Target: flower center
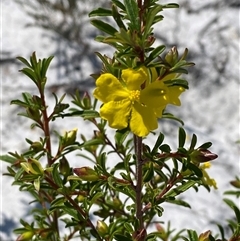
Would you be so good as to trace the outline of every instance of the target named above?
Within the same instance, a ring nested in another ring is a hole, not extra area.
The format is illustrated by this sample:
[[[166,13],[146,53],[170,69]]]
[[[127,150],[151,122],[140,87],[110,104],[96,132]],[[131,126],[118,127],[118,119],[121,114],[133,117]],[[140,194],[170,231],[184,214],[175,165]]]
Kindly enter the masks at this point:
[[[135,101],[139,102],[140,98],[140,91],[138,90],[132,90],[131,92],[130,90],[130,94],[129,97],[132,102],[136,102]]]

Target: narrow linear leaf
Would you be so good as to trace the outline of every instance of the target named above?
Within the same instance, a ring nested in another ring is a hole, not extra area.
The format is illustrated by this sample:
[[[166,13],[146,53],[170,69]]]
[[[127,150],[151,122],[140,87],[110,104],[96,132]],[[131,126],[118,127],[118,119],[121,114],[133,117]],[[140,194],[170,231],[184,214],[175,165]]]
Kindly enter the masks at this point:
[[[179,147],[184,147],[185,142],[186,138],[186,134],[185,130],[181,127],[179,129],[179,145],[178,143]]]
[[[156,47],[151,53],[149,56],[149,60],[151,61],[158,57],[165,49],[166,47],[163,45]]]
[[[53,170],[52,172],[54,181],[59,187],[63,187],[63,182],[60,176],[58,168],[59,164],[55,164],[57,165],[54,165]]]
[[[36,75],[32,69],[26,68],[22,68],[24,69],[20,70],[20,72],[24,73],[24,74],[34,81],[36,83],[37,76]]]
[[[45,59],[43,59],[42,64],[41,72],[41,76],[42,78],[46,77],[46,73],[52,60],[54,57],[55,56],[50,56],[49,58]]]
[[[195,148],[197,141],[197,137],[194,133],[192,136],[190,147],[189,149],[192,150]]]
[[[18,57],[17,58],[17,59],[30,68],[32,68],[32,67],[28,61],[24,58],[20,56]]]
[[[138,8],[137,1],[135,0],[124,0],[124,4],[126,8],[127,16],[128,17],[130,21],[129,26],[131,29],[132,30],[136,30],[140,32],[140,23],[138,13],[139,13]]]
[[[180,186],[178,186],[178,187],[171,190],[165,195],[166,198],[173,197],[174,197],[184,192],[190,188],[195,185],[196,182],[192,180],[189,180],[189,181],[185,183]]]
[[[123,3],[118,0],[112,0],[113,3],[119,8],[125,12],[126,10],[126,9]]]
[[[116,29],[109,24],[107,24],[107,23],[100,20],[95,19],[90,21],[92,24],[93,25],[100,30],[110,35],[114,36],[115,33],[118,32]]]
[[[122,28],[123,29],[126,31],[127,30],[122,20],[122,15],[118,12],[117,8],[113,3],[112,8],[112,14],[115,21],[120,29]]]
[[[163,5],[162,4],[162,8],[179,8],[179,5],[175,3],[171,3]]]
[[[112,16],[112,11],[109,9],[101,8],[97,8],[99,9],[95,9],[89,13],[89,17],[104,16]]]
[[[147,16],[146,23],[144,31],[144,38],[146,38],[150,33],[152,31],[151,28],[155,20],[155,17],[158,15],[156,14],[162,10],[162,6],[160,5],[158,5],[156,6],[149,11]]]
[[[8,163],[13,164],[16,160],[17,159],[13,157],[8,155],[0,155],[0,160],[1,160]]]

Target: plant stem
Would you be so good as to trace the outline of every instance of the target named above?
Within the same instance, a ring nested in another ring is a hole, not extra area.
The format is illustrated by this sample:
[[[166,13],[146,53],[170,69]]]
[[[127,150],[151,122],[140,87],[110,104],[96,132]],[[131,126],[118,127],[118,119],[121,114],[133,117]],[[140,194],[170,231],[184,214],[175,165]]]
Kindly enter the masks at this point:
[[[144,229],[143,217],[142,206],[142,167],[143,163],[142,158],[142,138],[134,135],[134,144],[136,156],[136,197],[136,216],[139,222],[139,228],[138,230],[139,232]]]
[[[51,166],[52,164],[51,144],[50,131],[49,124],[49,120],[47,112],[47,107],[45,99],[44,90],[43,91],[40,87],[39,90],[42,103],[43,108],[42,112],[43,118],[43,129],[46,140],[46,144],[47,156],[48,166]],[[58,217],[58,212],[56,211],[54,211],[53,215],[53,219],[52,223],[57,234],[57,236],[59,236],[59,232]]]
[[[43,121],[43,129],[46,140],[46,146],[47,154],[48,166],[51,166],[52,162],[51,157],[51,144],[50,133],[49,124],[49,120],[47,112],[47,108],[45,100],[45,96],[43,92],[43,91],[40,90],[39,89],[42,102],[43,110],[42,109]]]
[[[68,194],[63,194],[65,197],[71,204],[80,215],[83,216],[83,217],[86,221],[87,225],[91,228],[94,233],[95,233],[97,240],[102,241],[102,239],[99,235],[95,227],[87,215],[87,213],[82,209],[81,208],[71,197],[72,196],[66,195]],[[46,176],[45,178],[48,183],[56,190],[60,187],[55,183],[54,183],[50,177]]]

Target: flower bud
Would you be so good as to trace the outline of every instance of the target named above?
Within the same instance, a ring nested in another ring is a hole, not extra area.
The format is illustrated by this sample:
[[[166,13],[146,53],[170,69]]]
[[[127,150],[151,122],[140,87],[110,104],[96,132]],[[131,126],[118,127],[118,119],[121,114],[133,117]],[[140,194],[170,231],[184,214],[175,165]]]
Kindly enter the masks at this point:
[[[153,35],[149,35],[146,41],[145,42],[145,47],[149,47],[152,46],[156,39]]]
[[[34,142],[31,144],[31,148],[36,152],[39,152],[43,150],[43,147],[41,143],[39,142]]]
[[[84,109],[90,109],[91,107],[91,99],[88,93],[89,92],[85,92],[83,97],[82,100]]]
[[[34,159],[29,159],[28,162],[21,162],[20,164],[23,169],[28,173],[30,173],[36,175],[42,175],[44,173],[44,169],[42,168],[41,164],[38,160]]]
[[[176,47],[174,46],[175,47],[171,48],[171,50],[166,54],[165,59],[167,63],[171,66],[173,66],[177,63],[178,59],[178,52]]]
[[[76,137],[78,129],[76,128],[70,131],[66,132],[65,133],[62,140],[62,144],[65,148],[66,147],[75,143],[76,139]]]
[[[36,159],[30,159],[28,160],[30,172],[33,174],[38,174],[42,175],[44,172],[44,171],[43,167],[42,167],[40,162]]]
[[[59,163],[59,170],[62,175],[66,176],[70,174],[70,167],[68,162],[66,158],[65,157],[64,155],[60,160]]]
[[[167,238],[167,234],[163,226],[158,223],[157,225],[156,223],[156,228],[158,232],[160,237],[164,240],[168,239]]]
[[[235,187],[238,188],[240,188],[240,180],[233,180],[235,181],[231,181],[230,184]]]
[[[76,175],[80,177],[83,181],[95,181],[99,180],[100,177],[96,171],[89,167],[83,167],[81,168],[74,168],[73,171]]]
[[[211,231],[209,230],[207,231],[206,232],[199,235],[199,241],[210,241],[209,235],[210,236],[211,235]]]
[[[77,197],[77,201],[81,203],[82,202],[86,199],[85,198],[83,195],[78,195]]]
[[[202,149],[200,148],[198,149],[193,151],[190,155],[192,162],[199,163],[208,162],[213,160],[217,158],[219,156],[215,154],[206,149]]]
[[[103,236],[107,234],[108,232],[108,227],[104,221],[101,221],[99,220],[98,219],[96,228],[98,232],[100,235],[101,236]]]
[[[31,240],[32,236],[33,238],[34,233],[31,229],[31,231],[27,230],[27,231],[18,236],[17,240],[15,241],[27,241]]]
[[[116,209],[121,209],[123,205],[120,199],[118,198],[113,198],[113,204]]]

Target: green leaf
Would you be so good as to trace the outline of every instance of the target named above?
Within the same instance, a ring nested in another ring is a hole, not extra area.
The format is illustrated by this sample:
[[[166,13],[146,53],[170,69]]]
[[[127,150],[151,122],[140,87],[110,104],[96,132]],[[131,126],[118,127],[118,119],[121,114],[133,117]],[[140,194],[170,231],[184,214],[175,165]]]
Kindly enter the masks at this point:
[[[173,114],[169,113],[163,113],[162,118],[172,119],[173,120],[177,121],[181,123],[181,125],[184,125],[184,122],[180,119],[174,116]]]
[[[189,208],[191,208],[191,206],[186,202],[182,200],[174,199],[168,199],[170,200],[165,200],[169,203],[170,203],[182,206]]]
[[[123,3],[118,0],[112,0],[113,3],[119,8],[125,12],[126,10],[126,9]]]
[[[175,3],[171,3],[163,5],[162,4],[162,8],[179,8],[179,5]]]
[[[23,168],[20,168],[17,172],[14,178],[16,182],[17,181],[18,181],[22,175],[25,171]]]
[[[176,188],[173,189],[168,192],[165,196],[167,198],[171,197],[172,198],[184,192],[190,188],[195,185],[196,182],[192,180],[190,180],[185,183],[181,185]]]
[[[58,206],[63,206],[65,201],[66,201],[66,198],[64,197],[60,197],[55,199],[51,202],[51,207]]]
[[[132,238],[130,238],[122,234],[117,233],[115,234],[114,235],[114,239],[117,241],[132,241]]]
[[[98,199],[103,196],[104,196],[104,194],[100,192],[97,192],[91,199],[88,209],[89,211],[91,207],[97,200]]]
[[[54,165],[53,168],[52,172],[53,178],[53,179],[55,183],[56,184],[60,187],[63,187],[63,182],[60,176],[59,169],[58,171],[59,163],[58,163]]]
[[[186,80],[182,79],[173,79],[171,80],[167,80],[163,82],[169,86],[169,87],[174,86],[180,86],[186,89],[190,88],[188,86],[188,82]]]
[[[193,133],[190,146],[189,150],[194,150],[195,147],[197,142],[197,136],[194,134]]]
[[[24,68],[21,70],[19,70],[27,76],[35,82],[33,83],[37,83],[37,76],[33,70],[29,68]]]
[[[93,110],[82,110],[80,111],[72,108],[69,110],[73,112],[71,112],[66,114],[58,114],[60,115],[55,117],[63,117],[61,118],[67,117],[71,117],[80,116],[84,118],[82,119],[93,119],[99,117],[99,113],[97,111]]]
[[[203,149],[207,149],[211,147],[212,145],[212,143],[211,142],[207,142],[198,147],[199,150],[199,148]]]
[[[40,180],[41,177],[40,176],[34,180],[34,185],[35,189],[39,192],[40,188],[40,183],[41,185]]]
[[[187,230],[189,238],[190,238],[190,241],[199,241],[198,236],[195,230]]]
[[[233,209],[233,210],[235,213],[237,220],[238,223],[240,223],[240,210],[239,209],[233,201],[229,199],[223,199],[224,202],[232,209]]]
[[[224,191],[224,195],[233,195],[237,197],[240,197],[240,191],[226,191],[225,193]]]
[[[14,164],[16,160],[17,159],[13,157],[8,155],[0,155],[0,160],[1,160],[8,163],[13,164]]]
[[[124,224],[123,224],[125,228],[129,233],[133,233],[133,231],[134,231],[132,226],[128,223],[124,222]]]
[[[104,140],[100,139],[91,139],[93,140],[84,141],[81,145],[81,147],[86,147],[84,148],[96,145],[103,145],[104,144]]]
[[[162,46],[159,46],[155,48],[154,49],[151,53],[148,58],[151,63],[155,58],[159,57],[160,54],[164,51],[166,47],[164,45],[160,45]]]
[[[116,6],[113,4],[112,7],[112,14],[115,21],[120,29],[122,28],[123,29],[126,31],[127,30],[122,20],[122,15],[120,14],[119,13]]]
[[[154,146],[151,153],[153,155],[157,153],[155,152],[157,152],[159,147],[162,143],[164,139],[164,134],[160,133]]]
[[[164,144],[159,147],[159,148],[162,152],[166,153],[170,153],[171,151],[171,149],[169,145],[168,144]]]
[[[186,134],[185,130],[181,127],[179,129],[179,145],[178,143],[179,147],[184,147],[185,142],[186,138]]]
[[[188,162],[188,169],[192,170],[196,175],[197,176],[200,178],[204,177],[203,176],[201,169],[200,169],[195,165],[190,162],[189,164]]]
[[[109,24],[107,24],[107,23],[100,20],[94,19],[90,21],[92,24],[93,25],[100,30],[112,36],[114,36],[117,31],[116,29]]]
[[[94,10],[90,12],[88,16],[90,17],[101,16],[112,16],[112,11],[109,9],[101,8],[97,8],[99,9],[94,9]]]
[[[54,57],[55,56],[50,56],[50,57],[46,59],[44,58],[42,62],[41,75],[42,78],[46,77],[46,73],[52,60]]]
[[[121,185],[116,183],[115,178],[110,176],[108,179],[108,183],[113,189],[118,191],[126,195],[131,198],[135,202],[136,197],[135,196],[135,191],[131,188],[133,187],[128,186],[125,184],[121,184]]]
[[[116,144],[120,146],[121,146],[126,139],[129,134],[130,133],[129,128],[124,128],[126,129],[118,130],[117,130],[114,137],[115,139]]]
[[[132,31],[135,31],[133,30],[140,32],[140,24],[139,15],[139,11],[138,7],[137,2],[136,0],[124,0],[124,4],[126,8],[127,16],[128,17],[130,22],[129,21],[129,26]]]
[[[162,6],[161,5],[157,5],[153,8],[151,8],[147,15],[146,24],[144,30],[144,35],[143,37],[144,39],[150,34],[152,25],[153,25],[156,19],[155,19],[159,11],[160,12],[162,10]]]
[[[220,224],[217,224],[218,227],[221,235],[221,240],[225,240],[224,229]]]
[[[19,60],[24,64],[30,68],[32,68],[32,67],[28,61],[24,58],[20,56],[16,58]]]
[[[151,164],[147,165],[147,169],[143,175],[143,181],[144,183],[148,182],[153,178],[154,174],[153,163],[149,163]]]

